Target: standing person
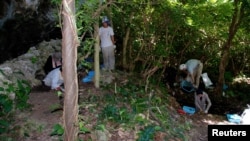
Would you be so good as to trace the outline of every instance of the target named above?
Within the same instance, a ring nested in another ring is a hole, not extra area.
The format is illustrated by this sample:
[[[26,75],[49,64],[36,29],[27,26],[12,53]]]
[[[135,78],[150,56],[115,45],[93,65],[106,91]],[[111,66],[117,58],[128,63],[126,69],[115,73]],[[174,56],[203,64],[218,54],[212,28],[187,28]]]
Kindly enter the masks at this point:
[[[54,69],[46,75],[46,76],[43,80],[43,84],[51,88],[51,90],[59,90],[64,91],[63,84],[64,83],[62,73],[62,67],[61,67]]]
[[[109,21],[107,17],[105,15],[102,20],[102,27],[99,28],[99,33],[101,45],[101,49],[103,57],[104,65],[104,69],[107,70],[111,71],[115,69],[115,46],[114,33],[113,28],[109,26]]]
[[[197,112],[202,111],[200,112],[208,113],[209,110],[212,104],[210,99],[207,93],[203,91],[200,89],[198,89],[195,93],[195,104],[196,110]]]
[[[200,88],[199,87],[201,75],[202,74],[203,64],[200,60],[195,59],[192,59],[188,60],[185,64],[181,64],[179,67],[179,68],[182,72],[186,73],[187,78],[185,79],[190,82],[191,82],[196,89]]]
[[[56,68],[60,67],[62,64],[62,57],[61,52],[56,52],[54,53],[48,57],[45,64],[43,68],[46,75],[51,71]]]

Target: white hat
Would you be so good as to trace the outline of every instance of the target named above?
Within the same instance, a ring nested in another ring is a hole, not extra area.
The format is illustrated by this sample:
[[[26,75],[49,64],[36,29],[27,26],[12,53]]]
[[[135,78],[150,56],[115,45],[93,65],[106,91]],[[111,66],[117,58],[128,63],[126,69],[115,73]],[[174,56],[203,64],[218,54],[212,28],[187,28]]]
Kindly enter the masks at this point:
[[[185,64],[181,64],[179,67],[180,70],[184,70],[187,69],[187,65]]]
[[[104,16],[102,19],[102,23],[107,22],[109,22],[108,18],[106,17],[108,16]]]

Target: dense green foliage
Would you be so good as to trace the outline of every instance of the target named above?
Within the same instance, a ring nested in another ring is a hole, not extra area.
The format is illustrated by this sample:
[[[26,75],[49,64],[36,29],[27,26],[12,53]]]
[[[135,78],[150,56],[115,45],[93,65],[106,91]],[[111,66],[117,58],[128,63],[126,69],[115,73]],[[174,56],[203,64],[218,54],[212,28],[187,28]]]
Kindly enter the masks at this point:
[[[149,71],[156,67],[160,70],[167,66],[171,66],[177,68],[179,64],[190,58],[194,58],[201,59],[204,63],[204,70],[218,77],[218,71],[221,55],[222,47],[228,37],[229,28],[235,4],[231,1],[212,0],[206,1],[183,1],[161,0],[153,1],[143,0],[125,1],[121,0],[117,1],[104,1],[101,3],[95,1],[84,1],[78,2],[76,20],[79,31],[79,38],[83,39],[79,50],[79,63],[84,60],[82,57],[91,56],[93,52],[94,36],[93,23],[100,22],[101,16],[108,15],[111,21],[111,24],[115,30],[117,45],[117,67],[124,68],[134,71],[139,71],[147,76],[153,75]],[[242,23],[233,41],[229,63],[227,70],[232,72],[233,76],[237,76],[241,72],[249,74],[249,57],[247,57],[249,37],[248,33],[249,29],[247,23],[250,20],[249,15],[245,14],[242,19]],[[242,1],[245,7],[246,14],[249,9],[249,1]],[[128,34],[126,47],[124,46],[126,34]],[[109,2],[108,7],[104,9],[101,7]],[[101,11],[100,16],[96,17],[97,11]],[[127,64],[121,63],[125,57]]]
[[[239,0],[239,5],[235,6],[234,1],[224,0],[205,0],[193,1],[171,0],[158,0],[154,1],[144,0],[132,0],[134,1],[118,0],[103,1],[95,0],[88,1],[80,0],[76,0],[76,22],[78,29],[78,33],[81,43],[78,49],[78,68],[80,69],[85,67],[92,68],[86,63],[85,58],[89,57],[93,57],[95,38],[93,25],[101,21],[102,16],[107,15],[111,21],[111,25],[115,29],[115,33],[117,50],[117,68],[121,68],[142,73],[144,77],[151,76],[168,66],[177,68],[180,63],[184,62],[188,59],[193,58],[201,59],[204,63],[204,72],[208,72],[214,78],[218,78],[219,72],[219,67],[223,51],[223,46],[228,39],[231,21],[232,21],[235,7],[241,7],[239,21],[240,25],[237,28],[237,32],[233,39],[230,49],[230,54],[225,67],[226,71],[231,73],[233,78],[243,73],[246,75],[250,75],[249,68],[249,44],[249,29],[248,25],[250,18],[249,13],[250,5],[248,0]],[[62,0],[53,0],[52,2],[59,4]],[[215,79],[212,81],[218,81]]]
[[[29,105],[27,102],[31,88],[29,84],[26,81],[22,80],[17,80],[17,83],[3,82],[3,86],[0,87],[0,134],[3,133],[9,132],[9,128],[12,123],[15,116],[17,110],[23,110],[29,107]]]

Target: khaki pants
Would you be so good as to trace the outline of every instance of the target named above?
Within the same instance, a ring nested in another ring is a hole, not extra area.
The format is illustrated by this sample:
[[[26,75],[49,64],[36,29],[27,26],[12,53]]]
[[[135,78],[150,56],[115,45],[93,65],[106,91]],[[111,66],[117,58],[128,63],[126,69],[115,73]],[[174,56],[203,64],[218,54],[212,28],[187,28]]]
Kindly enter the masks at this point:
[[[108,47],[104,47],[102,48],[103,60],[104,64],[104,68],[108,70],[114,70],[115,68],[115,59],[114,46],[110,46]]]

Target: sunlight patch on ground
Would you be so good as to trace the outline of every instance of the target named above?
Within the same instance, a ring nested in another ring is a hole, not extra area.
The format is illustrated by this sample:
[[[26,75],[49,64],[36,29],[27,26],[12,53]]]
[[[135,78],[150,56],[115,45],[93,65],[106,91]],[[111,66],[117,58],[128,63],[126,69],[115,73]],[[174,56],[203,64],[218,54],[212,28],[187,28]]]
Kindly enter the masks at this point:
[[[232,123],[225,120],[221,121],[217,121],[209,119],[208,119],[201,120],[205,123],[210,124],[225,125],[237,125],[234,123]]]

